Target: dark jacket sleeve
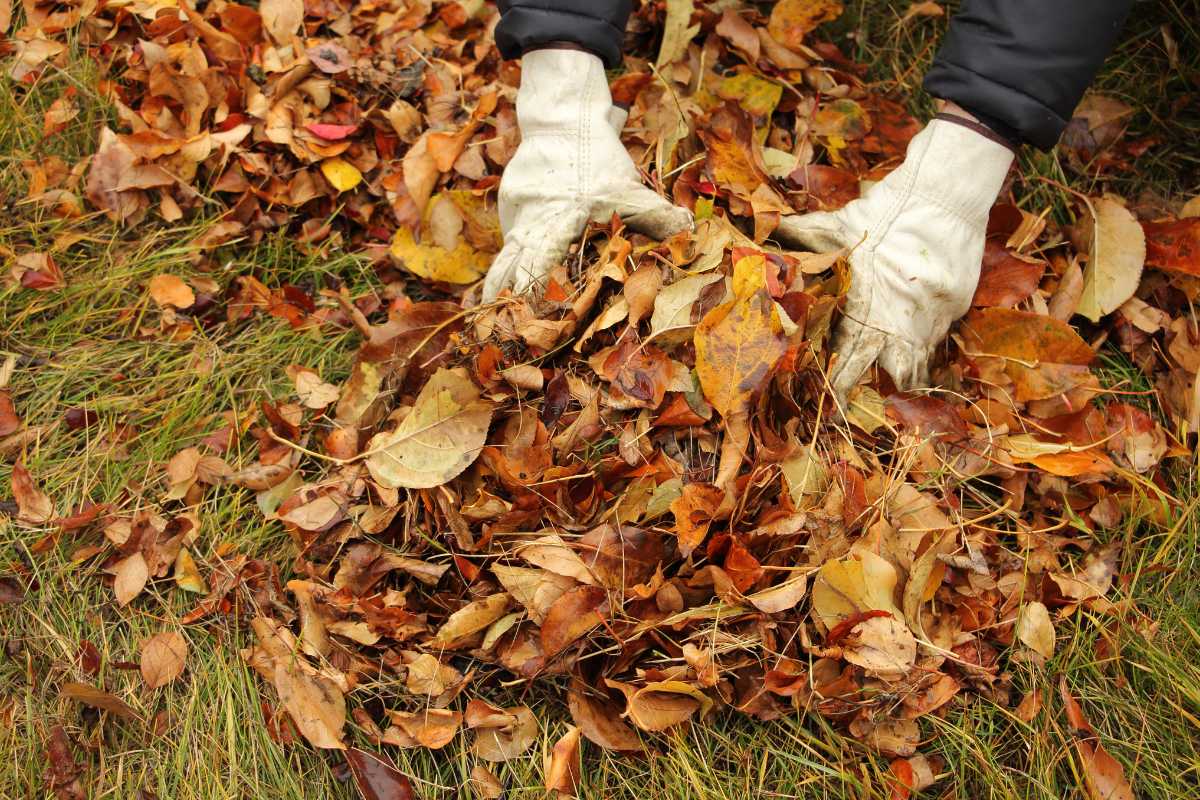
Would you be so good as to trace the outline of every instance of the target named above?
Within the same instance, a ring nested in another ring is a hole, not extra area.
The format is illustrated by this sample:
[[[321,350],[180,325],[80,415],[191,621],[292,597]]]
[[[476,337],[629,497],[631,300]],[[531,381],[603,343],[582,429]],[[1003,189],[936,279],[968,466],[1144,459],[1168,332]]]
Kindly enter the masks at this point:
[[[495,31],[496,44],[504,58],[516,58],[529,48],[555,41],[563,41],[577,44],[599,56],[608,68],[616,67],[621,61],[621,49],[625,26],[631,11],[632,0],[500,0],[499,5],[502,17]]]
[[[1116,41],[1120,29],[1135,0],[966,0],[950,22],[948,33],[923,84],[931,95],[955,102],[1012,141],[1047,149],[1055,145],[1083,94]]]

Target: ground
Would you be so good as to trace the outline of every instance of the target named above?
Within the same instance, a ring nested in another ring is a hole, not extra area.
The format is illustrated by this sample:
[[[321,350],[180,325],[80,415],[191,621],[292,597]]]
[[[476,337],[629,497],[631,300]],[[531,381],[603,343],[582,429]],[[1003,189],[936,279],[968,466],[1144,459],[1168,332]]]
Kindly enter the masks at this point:
[[[45,74],[34,91],[0,95],[0,191],[8,211],[0,225],[0,253],[17,246],[53,250],[64,235],[84,237],[58,258],[67,287],[56,293],[30,292],[7,281],[0,290],[0,359],[17,358],[9,387],[27,425],[43,427],[24,447],[25,462],[63,508],[88,498],[130,510],[143,500],[135,488],[156,480],[160,469],[210,414],[250,404],[283,386],[287,364],[307,364],[335,383],[347,375],[358,334],[319,338],[297,334],[277,319],[176,344],[139,331],[150,304],[143,287],[156,274],[196,275],[190,245],[207,222],[119,229],[101,218],[61,221],[19,204],[26,191],[23,161],[57,154],[72,163],[94,151],[97,128],[116,114],[95,94],[93,64],[78,58],[68,69]],[[62,723],[87,750],[84,780],[96,797],[131,798],[143,790],[160,798],[355,797],[336,756],[302,747],[283,748],[269,737],[259,706],[260,683],[238,655],[248,632],[219,624],[185,629],[191,650],[186,677],[157,692],[141,691],[139,675],[118,665],[135,660],[139,642],[188,610],[191,600],[170,591],[120,610],[90,567],[71,563],[71,534],[43,553],[28,549],[41,535],[0,515],[0,563],[22,562],[37,586],[20,605],[0,605],[0,752],[0,796],[44,797],[45,742],[51,726]],[[1132,598],[1158,625],[1153,636],[1119,628],[1120,656],[1101,662],[1094,653],[1101,622],[1083,613],[1046,668],[1026,668],[1015,678],[1018,689],[1043,689],[1048,709],[1031,724],[979,699],[933,720],[939,734],[929,751],[944,756],[948,771],[930,795],[983,798],[1083,798],[1070,729],[1056,696],[1056,675],[1065,678],[1110,752],[1121,761],[1141,798],[1180,798],[1200,793],[1200,582],[1196,581],[1200,490],[1194,473],[1182,467],[1175,477],[1182,506],[1126,525],[1118,598]],[[634,761],[587,748],[581,797],[771,798],[887,798],[886,764],[811,715],[761,725],[734,716],[684,728],[653,758]],[[1200,79],[1200,33],[1194,12],[1168,2],[1139,4],[1122,43],[1097,85],[1138,108],[1130,134],[1162,138],[1132,173],[1106,185],[1132,198],[1148,191],[1173,201],[1197,194],[1199,119],[1176,113],[1172,100]],[[900,25],[900,12],[860,0],[836,23],[834,41],[923,110],[919,81],[945,23],[937,18]],[[309,256],[283,236],[253,249],[233,250],[223,269],[231,275],[253,270],[267,285],[348,286],[353,295],[376,278],[355,255]],[[273,556],[286,565],[292,544],[280,527],[263,522],[247,493],[229,491],[205,500],[202,560],[233,551]],[[77,652],[85,639],[97,646],[106,667],[98,679],[120,694],[146,723],[97,726],[96,713],[58,696],[63,682],[81,679]],[[470,796],[464,785],[473,762],[464,751],[392,751],[422,797]],[[1061,166],[1056,153],[1022,155],[1023,193],[1031,204],[1065,203],[1063,185],[1094,194],[1098,184]],[[83,111],[61,135],[41,139],[43,110],[69,86],[77,87]],[[543,797],[539,755],[502,766],[513,797]],[[532,690],[520,699],[544,712],[546,747],[561,733],[565,713],[555,695]],[[1132,389],[1148,389],[1137,370],[1112,353],[1105,379]],[[87,403],[99,422],[73,429],[64,414]],[[115,449],[110,436],[118,419],[133,425],[134,436]],[[6,493],[15,453],[0,453],[0,491]],[[1180,48],[1182,66],[1170,68],[1164,25]]]

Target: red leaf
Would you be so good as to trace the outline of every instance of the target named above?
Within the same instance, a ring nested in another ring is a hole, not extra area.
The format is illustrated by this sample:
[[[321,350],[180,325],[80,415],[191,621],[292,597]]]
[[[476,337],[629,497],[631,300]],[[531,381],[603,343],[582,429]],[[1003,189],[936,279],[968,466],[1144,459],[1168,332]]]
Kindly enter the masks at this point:
[[[1200,217],[1192,217],[1169,222],[1141,223],[1146,236],[1146,265],[1173,272],[1191,275],[1200,275]]]
[[[358,129],[358,125],[344,125],[328,123],[311,123],[306,126],[306,130],[312,134],[328,141],[336,141],[341,140],[351,135]]]
[[[1037,288],[1045,265],[1039,262],[1030,262],[1015,256],[998,242],[989,239],[986,244],[979,283],[972,301],[972,306],[999,306],[1012,307],[1030,297]]]

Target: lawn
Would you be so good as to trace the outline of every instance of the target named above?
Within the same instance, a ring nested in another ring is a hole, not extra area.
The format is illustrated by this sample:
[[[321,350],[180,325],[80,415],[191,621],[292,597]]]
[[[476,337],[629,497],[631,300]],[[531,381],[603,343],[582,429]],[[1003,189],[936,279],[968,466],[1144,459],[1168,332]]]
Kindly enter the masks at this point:
[[[27,573],[27,590],[20,602],[0,604],[0,753],[0,797],[49,797],[46,747],[53,727],[63,725],[84,768],[79,779],[93,798],[356,797],[339,755],[297,742],[284,747],[271,734],[260,699],[274,699],[238,653],[253,637],[223,617],[180,628],[190,648],[185,675],[160,690],[146,690],[136,666],[140,643],[192,610],[196,598],[160,580],[130,606],[118,608],[93,559],[73,560],[80,547],[101,537],[18,522],[8,489],[14,465],[21,458],[62,514],[89,500],[127,512],[157,510],[165,461],[212,430],[215,414],[246,411],[289,391],[288,365],[305,364],[336,385],[346,379],[361,336],[352,329],[295,330],[284,320],[262,314],[246,324],[218,324],[171,337],[145,286],[164,272],[227,287],[236,276],[252,274],[266,286],[296,285],[312,293],[343,288],[356,299],[382,287],[365,255],[276,233],[260,242],[200,250],[216,212],[122,228],[91,212],[65,220],[25,201],[32,167],[55,156],[71,166],[95,151],[99,127],[117,122],[117,112],[97,90],[98,64],[78,55],[63,69],[51,68],[32,86],[0,92],[0,194],[8,211],[0,225],[0,252],[7,263],[28,250],[51,253],[65,280],[59,291],[33,291],[5,278],[0,285],[0,387],[8,391],[26,427],[0,442],[0,574]],[[1086,798],[1075,741],[1058,689],[1061,675],[1108,751],[1120,761],[1140,798],[1200,796],[1200,486],[1194,461],[1175,459],[1170,488],[1178,504],[1148,494],[1145,514],[1104,535],[1123,544],[1113,603],[1129,601],[1138,611],[1119,619],[1081,609],[1059,629],[1056,653],[1045,666],[1012,662],[1014,689],[1042,696],[1042,708],[1029,722],[979,696],[956,701],[947,715],[928,717],[926,754],[940,757],[944,770],[926,796],[954,798]],[[763,723],[722,713],[655,738],[655,755],[631,759],[585,745],[580,796],[591,798],[889,798],[888,762],[813,713]],[[1129,171],[1101,178],[1065,166],[1060,153],[1024,153],[1018,195],[1033,209],[1065,209],[1070,189],[1095,195],[1106,189],[1141,200],[1176,204],[1200,193],[1200,20],[1182,3],[1141,3],[1096,87],[1135,108],[1128,136],[1159,139]],[[832,39],[850,56],[870,66],[872,78],[925,111],[918,82],[946,22],[933,17],[900,22],[901,13],[859,0],[832,27]],[[297,548],[280,524],[264,521],[251,493],[229,488],[209,492],[199,510],[202,526],[194,552],[205,575],[243,553],[292,568]],[[520,701],[533,707],[543,725],[542,740],[530,753],[496,768],[513,798],[544,797],[541,756],[565,730],[568,719],[559,684],[493,690],[500,706]],[[439,752],[385,748],[422,797],[472,797],[468,780],[476,762],[467,746],[456,743]],[[119,719],[61,696],[68,682],[101,684],[128,704],[136,719]],[[1152,384],[1113,348],[1102,371],[1106,385],[1139,394],[1156,410]],[[60,133],[42,136],[43,114],[68,89],[82,110]],[[356,703],[384,702],[393,690],[385,681],[358,689]],[[85,670],[85,642],[100,653],[98,674]],[[374,751],[363,730],[351,724],[349,739]]]

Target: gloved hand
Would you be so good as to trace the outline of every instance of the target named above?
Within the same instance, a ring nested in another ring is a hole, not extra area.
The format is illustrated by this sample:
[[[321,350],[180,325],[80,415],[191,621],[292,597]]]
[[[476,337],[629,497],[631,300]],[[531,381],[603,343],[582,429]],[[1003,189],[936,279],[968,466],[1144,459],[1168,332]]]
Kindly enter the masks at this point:
[[[522,59],[522,73],[516,108],[522,141],[503,173],[499,193],[499,216],[505,244],[491,265],[484,282],[483,301],[491,301],[506,287],[519,294],[544,281],[553,267],[559,264],[588,221],[607,222],[615,211],[630,228],[660,240],[691,226],[693,217],[643,185],[637,170],[618,136],[627,114],[613,105],[601,58],[586,52],[564,49],[544,49],[527,52]]]
[[[928,360],[954,321],[967,312],[979,279],[989,210],[998,195],[1014,156],[1008,147],[958,123],[934,119],[910,143],[903,163],[858,199],[838,210],[783,218],[774,237],[789,247],[825,252],[848,248],[851,280],[842,320],[834,334],[833,348],[837,356],[830,378],[835,393],[841,401],[876,359],[902,391],[928,384]]]

